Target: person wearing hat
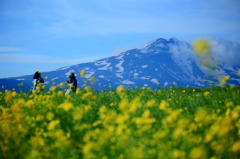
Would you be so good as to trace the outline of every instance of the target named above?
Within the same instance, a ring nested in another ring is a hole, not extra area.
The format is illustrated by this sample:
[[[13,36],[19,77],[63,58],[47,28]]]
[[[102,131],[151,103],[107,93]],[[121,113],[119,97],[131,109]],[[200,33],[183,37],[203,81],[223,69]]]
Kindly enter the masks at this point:
[[[39,85],[40,87],[40,83],[44,83],[44,79],[41,77],[41,73],[42,72],[39,71],[35,72],[35,73],[33,77],[34,81],[33,82],[33,90],[35,91],[36,90]]]
[[[76,77],[74,73],[70,73],[70,75],[68,76],[70,79],[70,81],[66,80],[66,84],[67,83],[71,85],[71,90],[72,92],[76,92],[77,84],[77,82]]]

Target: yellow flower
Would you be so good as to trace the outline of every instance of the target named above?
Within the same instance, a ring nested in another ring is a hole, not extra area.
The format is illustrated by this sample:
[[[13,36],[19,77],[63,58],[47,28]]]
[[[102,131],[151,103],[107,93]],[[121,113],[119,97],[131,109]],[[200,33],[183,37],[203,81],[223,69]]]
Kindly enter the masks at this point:
[[[92,96],[92,92],[89,92],[85,93],[82,97],[83,101],[84,99],[88,99]]]
[[[52,121],[48,124],[47,130],[48,129],[49,130],[53,130],[56,126],[57,125],[61,122],[58,120],[54,120]]]
[[[185,158],[185,152],[177,149],[174,149],[173,152],[173,157],[176,158]]]
[[[58,91],[57,95],[58,93],[58,97],[59,96],[63,95],[63,92],[62,91]]]
[[[205,39],[201,38],[203,39],[198,39],[193,43],[193,47],[194,51],[198,54],[204,55],[210,51],[210,45],[208,40],[206,39]]]
[[[70,87],[74,87],[73,84],[74,83],[69,83],[68,86]]]
[[[77,87],[76,94],[82,93],[80,92],[82,91],[78,88]]]
[[[207,96],[211,93],[209,91],[205,91],[204,94],[204,96]]]
[[[152,99],[150,100],[146,103],[147,108],[148,107],[150,107],[154,106],[155,102],[155,101],[156,100]]]
[[[220,80],[221,83],[226,83],[230,78],[230,76],[223,76]]]
[[[116,103],[110,103],[110,106],[112,106],[116,105]]]
[[[204,149],[200,147],[195,147],[197,148],[193,148],[190,153],[189,156],[190,158],[197,159],[201,159],[206,158],[206,153]]]
[[[176,82],[172,82],[172,84],[176,86],[178,84]]]
[[[55,91],[57,87],[55,86],[51,86],[49,90],[53,92]]]
[[[5,102],[7,103],[11,103],[12,101],[12,93],[10,91],[6,91]]]
[[[39,114],[36,118],[36,121],[42,121],[44,118],[44,116],[40,115]]]
[[[164,100],[162,100],[159,106],[159,109],[164,110],[166,109],[167,106],[168,108],[169,104]]]
[[[203,108],[199,108],[196,112],[194,120],[196,120],[194,121],[201,123],[199,122],[204,122],[205,121],[208,114],[208,112]]]
[[[17,95],[18,94],[14,91],[13,90],[12,95],[13,97]]]
[[[46,116],[46,118],[50,121],[54,118],[54,114],[52,112],[48,112]]]
[[[65,83],[63,82],[58,85],[60,87],[64,87],[65,85]]]
[[[237,143],[236,141],[232,147],[232,151],[235,152],[240,152],[240,140],[237,141]]]
[[[44,139],[38,136],[34,137],[31,137],[30,142],[31,140],[32,145],[37,146],[41,146],[42,148],[45,144]]]
[[[65,102],[65,103],[59,105],[58,108],[61,108],[65,110],[65,111],[69,111],[73,106],[73,104],[69,102]]]
[[[150,111],[149,110],[145,110],[143,114],[142,113],[142,118],[149,118],[150,116]]]
[[[117,89],[117,93],[120,94],[125,90],[123,86],[118,86]]]
[[[91,91],[91,87],[87,86],[83,89],[86,90],[88,92],[90,92]]]
[[[80,108],[76,108],[73,112],[72,114],[73,118],[75,121],[78,120],[82,119],[82,110]]]
[[[46,76],[45,79],[48,79],[48,76]]]
[[[23,83],[19,83],[18,85],[19,87],[23,86]]]
[[[86,77],[86,71],[85,70],[81,70],[80,73],[81,77]]]
[[[96,78],[95,77],[91,77],[90,80],[92,85],[96,82]]]
[[[240,70],[239,68],[237,75],[240,75]]]

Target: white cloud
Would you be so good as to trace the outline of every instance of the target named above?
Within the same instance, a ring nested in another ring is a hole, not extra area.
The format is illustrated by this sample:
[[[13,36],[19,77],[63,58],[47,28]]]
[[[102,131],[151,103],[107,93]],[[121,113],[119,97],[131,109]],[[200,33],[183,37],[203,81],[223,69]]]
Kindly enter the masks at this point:
[[[0,45],[0,52],[8,52],[21,51],[25,51],[27,50],[22,48],[16,47],[1,47]]]
[[[133,49],[141,49],[147,46],[152,43],[157,39],[155,38],[153,39],[149,39],[151,40],[146,41],[143,43],[138,45],[128,46],[116,49],[110,52],[111,55],[116,56],[123,52]]]
[[[212,46],[212,52],[213,56],[216,61],[217,62],[222,64],[226,66],[231,66],[235,65],[240,66],[239,60],[240,58],[240,43],[235,42],[227,41],[223,39],[217,38],[212,38],[214,37],[210,38],[210,39]]]
[[[70,59],[62,59],[50,56],[38,55],[29,54],[23,53],[15,53],[9,54],[3,53],[5,54],[0,54],[0,62],[9,63],[61,63],[72,64],[76,64],[88,62],[92,62],[101,58],[103,57],[90,57],[86,58]]]
[[[209,42],[211,47],[211,52],[210,52],[206,55],[203,57],[198,55],[193,52],[192,46],[193,40],[186,41],[180,40],[182,41],[178,41],[178,45],[173,44],[175,45],[170,44],[168,45],[174,61],[180,66],[185,73],[191,75],[193,74],[192,69],[192,62],[190,61],[196,61],[197,64],[200,69],[204,72],[208,74],[215,75],[221,73],[221,68],[220,71],[217,69],[218,65],[219,64],[227,68],[232,69],[234,65],[236,67],[240,67],[239,58],[240,60],[240,43],[236,42],[227,41],[223,39],[212,37],[205,37],[203,38],[208,39]]]

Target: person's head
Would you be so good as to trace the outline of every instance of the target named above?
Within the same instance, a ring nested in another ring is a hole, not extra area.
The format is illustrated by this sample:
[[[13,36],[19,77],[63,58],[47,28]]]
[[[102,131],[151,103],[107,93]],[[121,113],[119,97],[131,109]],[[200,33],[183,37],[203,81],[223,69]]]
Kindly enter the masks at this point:
[[[69,76],[70,79],[75,79],[75,74],[74,73],[70,73]]]
[[[35,72],[35,73],[33,77],[33,79],[37,79],[41,77],[41,75],[40,71],[39,71]]]

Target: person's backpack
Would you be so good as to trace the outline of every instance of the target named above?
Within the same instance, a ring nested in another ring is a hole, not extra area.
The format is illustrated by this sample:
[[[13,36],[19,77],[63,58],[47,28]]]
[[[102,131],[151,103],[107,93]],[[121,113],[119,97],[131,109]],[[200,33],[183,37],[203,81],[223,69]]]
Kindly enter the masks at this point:
[[[44,83],[44,80],[41,76],[39,80],[41,82],[39,83]]]

